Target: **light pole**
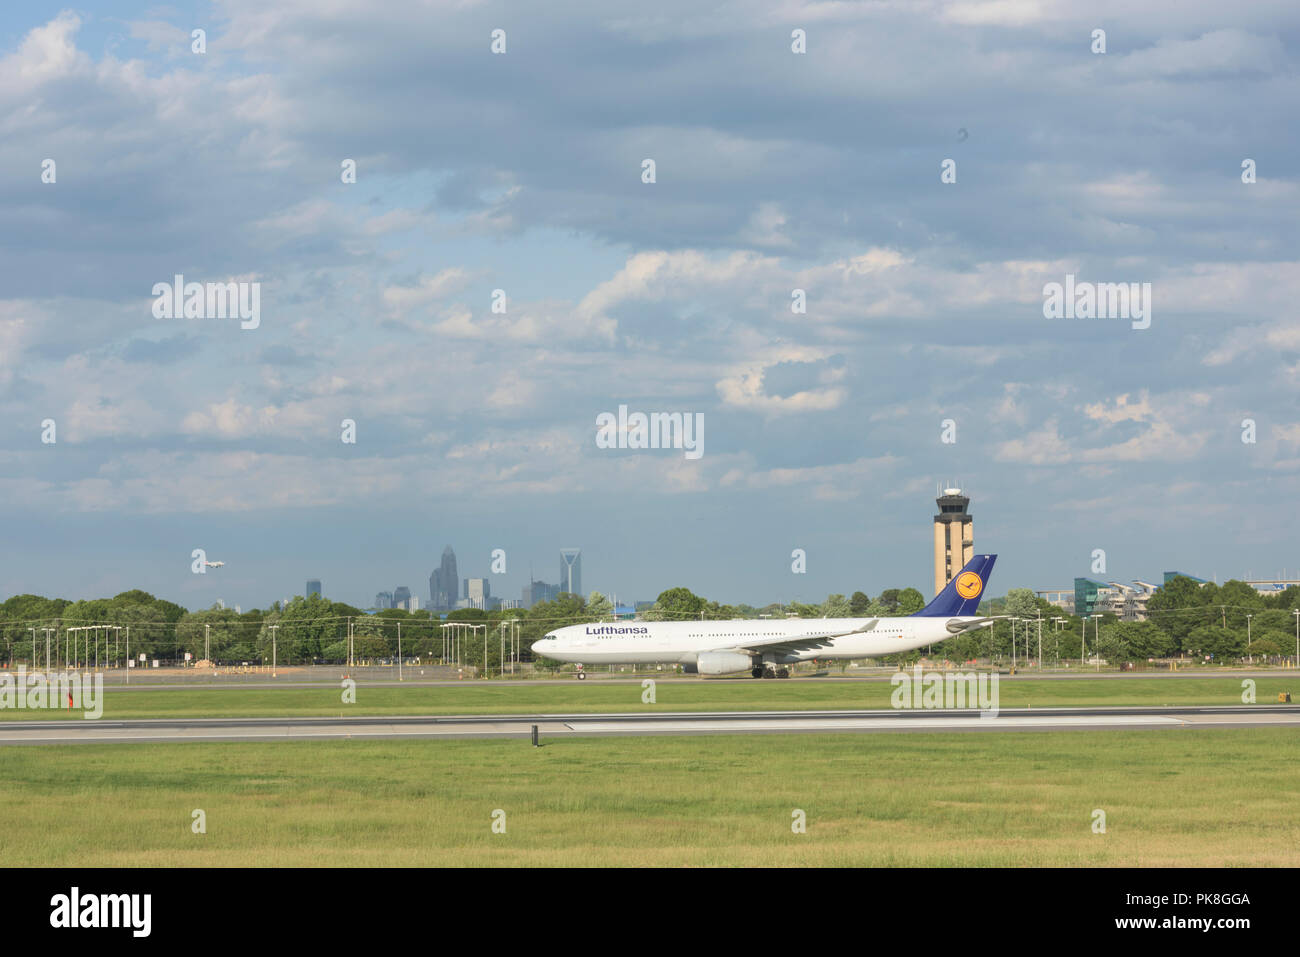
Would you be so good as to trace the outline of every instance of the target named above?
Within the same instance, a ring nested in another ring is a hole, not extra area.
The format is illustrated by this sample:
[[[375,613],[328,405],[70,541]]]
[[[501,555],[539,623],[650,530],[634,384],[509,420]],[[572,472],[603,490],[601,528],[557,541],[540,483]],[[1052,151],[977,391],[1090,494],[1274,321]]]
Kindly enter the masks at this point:
[[[400,619],[397,623],[398,658],[399,678],[399,682],[403,681],[402,674],[402,666],[401,635],[401,623]]]
[[[1038,643],[1038,662],[1039,674],[1042,670],[1042,636],[1041,623],[1042,625],[1041,609],[1039,609],[1037,621]]]
[[[267,629],[271,631],[273,640],[273,678],[277,676],[278,657],[277,638],[277,633],[279,624],[269,625]]]
[[[1296,657],[1297,663],[1297,667],[1300,667],[1300,608],[1293,610],[1293,614],[1296,618],[1296,630],[1297,652]]]
[[[36,666],[36,627],[29,627],[28,629],[32,634],[32,666],[34,670]],[[9,664],[13,664],[11,660]],[[12,659],[12,654],[10,656]]]
[[[1252,614],[1248,613],[1246,616],[1248,625],[1248,635],[1247,648],[1248,654],[1250,654],[1251,636],[1251,622]],[[1251,654],[1252,662],[1253,664],[1253,654]]]

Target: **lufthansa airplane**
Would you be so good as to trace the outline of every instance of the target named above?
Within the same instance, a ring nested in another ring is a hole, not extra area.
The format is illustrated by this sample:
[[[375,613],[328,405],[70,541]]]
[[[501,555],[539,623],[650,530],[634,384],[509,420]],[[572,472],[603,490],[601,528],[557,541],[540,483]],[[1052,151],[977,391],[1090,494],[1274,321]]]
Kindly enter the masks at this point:
[[[580,666],[604,664],[680,664],[688,674],[719,675],[749,672],[756,678],[789,678],[787,665],[801,661],[876,657],[936,643],[970,629],[989,625],[994,619],[977,615],[979,600],[986,587],[997,555],[980,555],[973,558],[923,610],[906,617],[644,622],[575,625],[557,629],[531,645],[535,654]]]

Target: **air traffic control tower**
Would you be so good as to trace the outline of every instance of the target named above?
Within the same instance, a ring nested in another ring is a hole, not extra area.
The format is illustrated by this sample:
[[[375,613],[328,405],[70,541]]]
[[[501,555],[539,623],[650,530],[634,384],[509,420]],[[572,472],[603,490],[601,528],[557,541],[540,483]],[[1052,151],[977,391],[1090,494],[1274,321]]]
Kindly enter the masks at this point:
[[[945,488],[937,499],[939,514],[934,515],[934,554],[935,594],[937,595],[973,556],[973,520],[968,511],[969,497],[964,496],[960,488]]]

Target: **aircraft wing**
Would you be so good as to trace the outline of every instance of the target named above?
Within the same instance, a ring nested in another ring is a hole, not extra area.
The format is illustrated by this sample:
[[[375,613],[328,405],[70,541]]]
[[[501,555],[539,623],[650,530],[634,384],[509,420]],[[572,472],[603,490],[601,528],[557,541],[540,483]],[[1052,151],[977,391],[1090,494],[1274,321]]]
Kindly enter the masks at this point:
[[[946,628],[949,633],[955,635],[970,630],[990,626],[997,620],[1007,619],[1014,616],[1000,615],[998,616],[989,616],[967,620],[953,619],[946,623]]]
[[[801,652],[829,647],[831,641],[836,638],[865,633],[875,628],[879,619],[874,619],[859,628],[851,631],[829,631],[793,637],[782,636],[756,639],[714,650],[738,650],[751,653],[769,653],[776,654]]]

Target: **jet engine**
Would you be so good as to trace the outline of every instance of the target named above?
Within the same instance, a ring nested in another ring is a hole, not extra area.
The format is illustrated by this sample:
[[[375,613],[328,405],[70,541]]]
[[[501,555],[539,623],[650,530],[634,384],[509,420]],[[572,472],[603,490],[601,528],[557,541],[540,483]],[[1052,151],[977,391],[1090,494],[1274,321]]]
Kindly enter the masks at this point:
[[[750,655],[733,652],[704,652],[697,656],[696,668],[699,674],[708,675],[720,675],[748,671],[753,667]]]

